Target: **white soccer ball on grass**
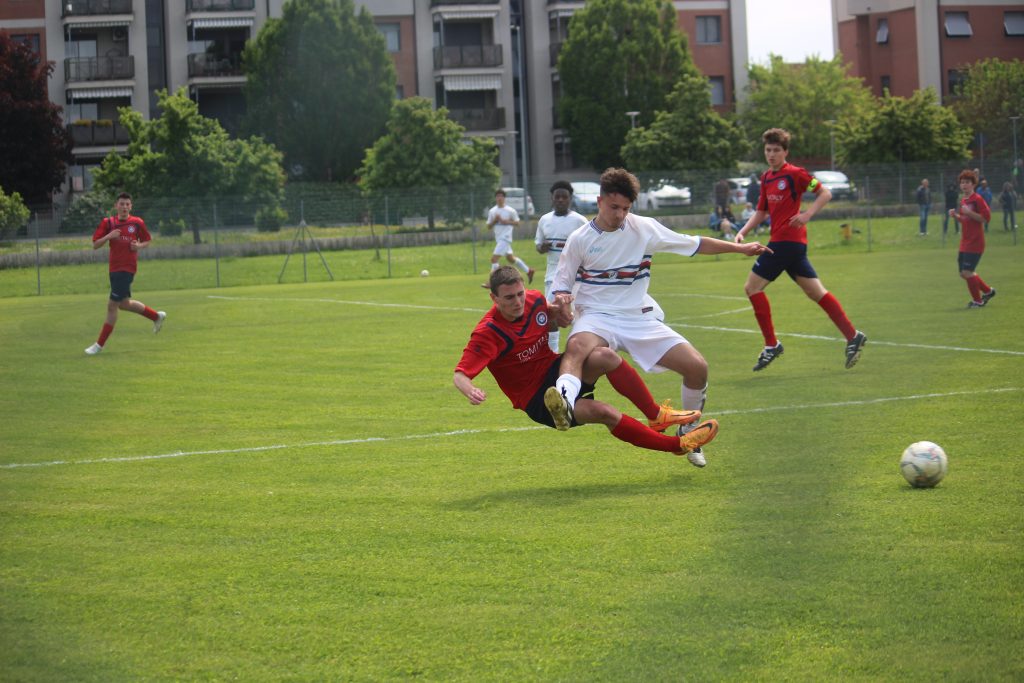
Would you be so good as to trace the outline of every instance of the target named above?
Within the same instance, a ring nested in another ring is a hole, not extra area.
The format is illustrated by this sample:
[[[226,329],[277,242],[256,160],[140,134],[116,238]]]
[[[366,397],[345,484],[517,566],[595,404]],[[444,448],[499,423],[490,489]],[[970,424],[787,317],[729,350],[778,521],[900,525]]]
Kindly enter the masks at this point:
[[[918,488],[926,488],[933,487],[941,481],[947,473],[948,465],[947,455],[942,448],[933,442],[925,441],[920,441],[912,444],[905,449],[900,460],[900,471],[911,486]]]
[[[429,276],[430,272],[426,269],[425,269],[420,272],[421,277],[425,277]]]

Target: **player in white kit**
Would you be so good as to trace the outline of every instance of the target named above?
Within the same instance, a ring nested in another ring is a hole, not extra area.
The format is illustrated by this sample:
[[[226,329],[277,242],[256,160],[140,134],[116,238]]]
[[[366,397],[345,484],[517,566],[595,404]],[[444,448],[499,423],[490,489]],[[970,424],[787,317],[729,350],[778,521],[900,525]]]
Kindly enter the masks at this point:
[[[535,271],[522,260],[514,255],[512,245],[515,226],[519,225],[519,215],[515,209],[506,205],[506,192],[502,189],[498,189],[495,194],[496,204],[488,210],[487,227],[493,228],[496,244],[491,259],[491,273],[498,268],[501,256],[506,256],[509,262],[527,275],[527,283],[532,283]],[[482,287],[490,289],[489,283],[482,283]]]
[[[536,231],[535,244],[538,253],[547,254],[547,263],[545,273],[545,296],[549,301],[552,297],[552,284],[560,256],[566,240],[571,233],[588,222],[584,216],[570,209],[573,191],[571,183],[564,180],[558,180],[550,188],[553,210],[540,217]],[[549,345],[553,351],[558,352],[560,335],[557,329],[549,332]]]
[[[754,256],[770,250],[756,242],[742,244],[676,233],[655,220],[629,213],[640,189],[637,178],[624,169],[610,168],[601,175],[597,217],[571,234],[565,243],[552,286],[553,296],[567,312],[569,303],[575,300],[575,319],[555,387],[549,388],[544,399],[558,429],[568,429],[575,401],[579,394],[583,359],[598,345],[627,351],[646,372],[674,371],[683,376],[681,394],[683,409],[702,410],[706,399],[708,369],[705,359],[685,338],[663,322],[665,314],[648,293],[652,256],[659,251],[684,255],[734,253]],[[700,468],[707,465],[701,447],[717,435],[718,423],[709,419],[688,432],[689,461]],[[574,285],[578,286],[574,300],[571,293]]]

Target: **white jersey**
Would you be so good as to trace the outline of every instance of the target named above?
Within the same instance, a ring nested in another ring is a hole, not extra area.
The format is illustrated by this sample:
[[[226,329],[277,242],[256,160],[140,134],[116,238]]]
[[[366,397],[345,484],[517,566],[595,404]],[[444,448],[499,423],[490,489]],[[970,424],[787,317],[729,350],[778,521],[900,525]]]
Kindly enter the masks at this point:
[[[499,242],[504,241],[510,244],[513,240],[513,236],[514,226],[511,224],[499,223],[499,219],[518,222],[520,217],[515,209],[507,205],[503,207],[499,207],[496,205],[489,209],[487,221],[488,225],[493,225],[495,239]]]
[[[549,212],[540,217],[536,232],[535,243],[538,247],[546,242],[551,247],[547,253],[547,265],[545,273],[545,283],[553,280],[560,256],[566,240],[571,233],[588,222],[586,218],[577,212],[570,210],[566,215],[560,216],[556,215],[554,211]]]
[[[638,315],[661,310],[648,293],[652,255],[659,252],[668,252],[693,257],[700,245],[700,237],[676,233],[653,219],[629,213],[620,229],[610,232],[602,231],[591,221],[571,234],[565,243],[552,286],[552,292],[570,292],[576,284],[575,306],[578,314],[599,313],[614,315]]]

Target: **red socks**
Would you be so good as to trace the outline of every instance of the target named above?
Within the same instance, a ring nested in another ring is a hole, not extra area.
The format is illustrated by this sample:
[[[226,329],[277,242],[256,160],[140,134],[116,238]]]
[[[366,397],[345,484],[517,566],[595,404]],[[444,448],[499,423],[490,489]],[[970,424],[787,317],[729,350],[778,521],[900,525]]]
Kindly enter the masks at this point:
[[[982,299],[981,294],[991,291],[991,287],[984,282],[979,275],[975,274],[966,280],[969,291],[973,301],[981,303]]]
[[[115,326],[105,323],[102,328],[99,336],[97,340],[97,344],[102,347],[112,332]]]
[[[614,370],[606,375],[610,383],[616,392],[630,400],[648,419],[655,419],[659,414],[659,408],[646,385],[638,374],[624,359],[621,364]]]
[[[846,315],[838,300],[830,293],[826,293],[818,302],[819,306],[826,312],[833,322],[848,341],[852,339],[856,334],[856,330]]]
[[[669,452],[676,452],[680,450],[680,442],[678,437],[670,436],[656,432],[628,415],[623,414],[619,422],[611,431],[612,435],[621,440],[645,449]]]
[[[158,312],[152,309],[146,305],[140,314],[152,321],[156,321],[158,317]]]
[[[762,291],[754,294],[749,297],[758,323],[762,332],[766,346],[773,347],[777,345],[778,341],[775,335],[773,323],[771,315],[771,308],[767,295]]]

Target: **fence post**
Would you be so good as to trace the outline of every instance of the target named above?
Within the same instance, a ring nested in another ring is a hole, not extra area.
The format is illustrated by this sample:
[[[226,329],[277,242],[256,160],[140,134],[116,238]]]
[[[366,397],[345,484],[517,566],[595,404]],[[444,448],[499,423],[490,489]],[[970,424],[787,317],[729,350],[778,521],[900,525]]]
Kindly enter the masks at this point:
[[[471,226],[471,231],[472,247],[471,245],[473,273],[477,275],[477,258],[476,253],[477,231],[478,227],[476,222],[476,218],[474,208],[474,194],[471,189],[469,196],[469,214]]]
[[[870,185],[870,176],[865,176],[865,191],[867,199],[867,208],[868,212],[867,221],[867,238],[868,252],[872,252],[872,230],[871,219],[873,211],[873,202],[871,198]]]
[[[40,251],[40,231],[38,221],[38,213],[33,211],[33,217],[32,224],[34,225],[35,235],[35,251],[36,259],[37,281],[37,295],[41,296],[41,274]]]
[[[391,239],[389,209],[389,198],[386,194],[384,198],[385,202],[385,220],[386,240],[387,262],[387,277],[391,279]]]
[[[216,287],[220,288],[219,258],[219,240],[218,235],[219,229],[218,224],[217,203],[215,199],[213,202],[213,225],[214,237],[215,259]]]

